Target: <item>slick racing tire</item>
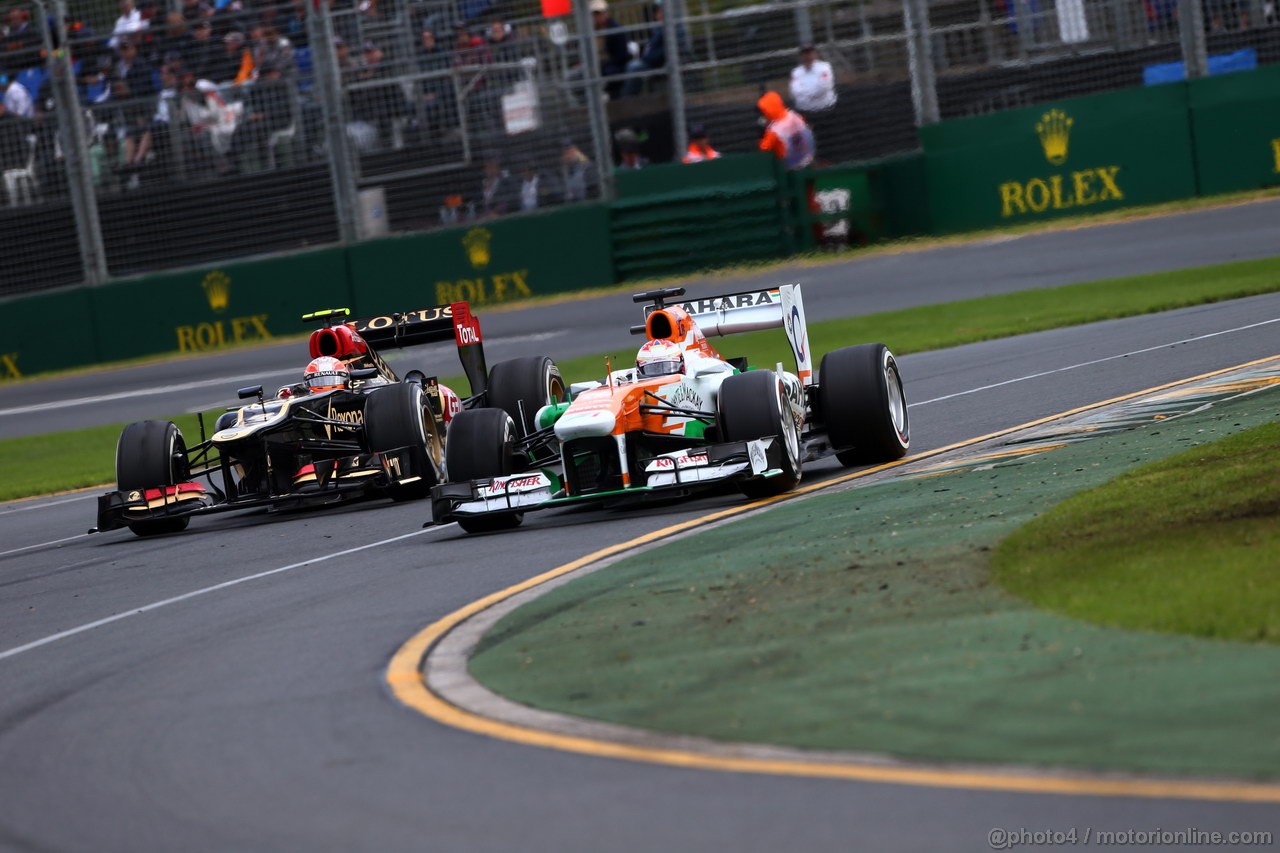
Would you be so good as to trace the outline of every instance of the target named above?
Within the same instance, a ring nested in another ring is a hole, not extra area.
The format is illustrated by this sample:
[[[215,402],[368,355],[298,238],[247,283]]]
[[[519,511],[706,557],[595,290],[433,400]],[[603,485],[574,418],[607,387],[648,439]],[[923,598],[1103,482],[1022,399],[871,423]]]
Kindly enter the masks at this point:
[[[786,399],[781,378],[772,370],[756,370],[731,376],[722,383],[719,393],[719,411],[721,431],[726,440],[732,442],[772,437],[782,445],[782,473],[769,478],[745,481],[740,484],[741,490],[752,499],[782,494],[796,487],[801,478],[799,430]]]
[[[504,410],[496,408],[482,408],[461,411],[451,421],[446,440],[446,467],[451,481],[458,482],[496,477],[515,473],[514,456],[514,425],[512,419]],[[516,528],[523,521],[523,513],[507,513],[503,514],[457,519],[460,527],[469,534]]]
[[[831,445],[836,451],[837,459],[845,466],[891,461],[904,457],[910,445],[909,420],[902,382],[894,357],[887,347],[878,343],[847,347],[827,353],[821,361],[819,372],[819,400]]]
[[[537,431],[534,417],[542,406],[567,400],[567,389],[558,367],[549,356],[528,356],[496,363],[490,371],[487,398],[489,407],[505,410],[515,423],[518,435],[523,437]],[[523,402],[523,418],[520,410]]]
[[[421,384],[404,383],[384,386],[370,393],[365,404],[365,437],[369,450],[376,453],[409,447],[410,470],[401,472],[401,477],[418,476],[418,481],[402,485],[393,483],[388,489],[388,495],[395,501],[415,500],[428,497],[431,489],[438,481],[438,472],[442,457],[434,419],[427,409],[427,404]]]
[[[129,424],[122,432],[117,445],[116,464],[117,488],[122,491],[162,488],[186,481],[189,475],[186,447],[180,431],[174,423],[167,421],[142,421]],[[180,532],[188,526],[190,517],[180,517],[128,522],[128,527],[136,536],[149,536]]]

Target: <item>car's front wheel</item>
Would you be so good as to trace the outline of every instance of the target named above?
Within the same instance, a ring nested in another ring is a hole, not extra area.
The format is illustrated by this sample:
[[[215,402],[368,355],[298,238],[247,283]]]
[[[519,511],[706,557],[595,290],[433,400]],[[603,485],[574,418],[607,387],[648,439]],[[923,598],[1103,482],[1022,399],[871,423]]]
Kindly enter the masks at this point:
[[[768,478],[743,481],[740,489],[751,498],[761,498],[782,494],[796,487],[801,478],[799,430],[786,399],[782,378],[770,370],[757,370],[731,376],[722,383],[719,393],[720,427],[727,441],[745,441],[771,437],[781,446],[781,473]]]
[[[365,404],[365,432],[367,444],[371,452],[382,453],[408,447],[410,471],[400,471],[398,479],[417,477],[415,481],[403,484],[394,483],[387,489],[391,498],[397,501],[420,499],[429,496],[431,488],[438,482],[442,453],[434,419],[428,410],[422,386],[416,383],[401,383],[378,388],[370,393]]]
[[[511,416],[519,436],[526,436],[536,431],[535,417],[539,409],[545,405],[566,401],[568,397],[566,387],[558,367],[549,356],[528,356],[496,363],[490,371],[487,400],[490,407],[504,410]]]
[[[162,489],[185,481],[189,475],[185,443],[178,427],[170,421],[142,421],[126,425],[118,441],[116,457],[116,471],[117,487],[120,491]],[[189,517],[178,517],[127,522],[134,535],[149,536],[180,532],[189,525]]]
[[[451,420],[446,440],[446,466],[451,480],[457,482],[493,478],[515,473],[514,449],[515,429],[512,419],[502,408],[482,408],[462,411]],[[459,526],[469,534],[516,528],[523,521],[523,513],[513,512],[458,519]]]

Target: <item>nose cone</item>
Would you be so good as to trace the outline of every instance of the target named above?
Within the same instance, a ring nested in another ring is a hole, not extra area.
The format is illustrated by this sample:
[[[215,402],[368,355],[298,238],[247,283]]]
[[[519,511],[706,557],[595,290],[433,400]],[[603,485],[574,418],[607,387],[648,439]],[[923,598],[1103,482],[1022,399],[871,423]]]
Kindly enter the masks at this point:
[[[555,433],[562,442],[582,438],[608,436],[612,434],[616,423],[614,413],[608,409],[598,409],[576,412],[570,409],[555,423]]]

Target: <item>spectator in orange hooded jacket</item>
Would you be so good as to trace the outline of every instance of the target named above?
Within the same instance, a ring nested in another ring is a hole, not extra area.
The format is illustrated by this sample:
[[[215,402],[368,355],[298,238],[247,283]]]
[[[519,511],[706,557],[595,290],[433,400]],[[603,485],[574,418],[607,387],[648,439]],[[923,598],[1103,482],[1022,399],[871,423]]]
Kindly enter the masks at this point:
[[[814,136],[804,119],[797,113],[786,108],[780,95],[769,90],[758,101],[756,105],[768,123],[759,146],[761,150],[774,152],[788,170],[806,167],[813,161],[816,147]]]

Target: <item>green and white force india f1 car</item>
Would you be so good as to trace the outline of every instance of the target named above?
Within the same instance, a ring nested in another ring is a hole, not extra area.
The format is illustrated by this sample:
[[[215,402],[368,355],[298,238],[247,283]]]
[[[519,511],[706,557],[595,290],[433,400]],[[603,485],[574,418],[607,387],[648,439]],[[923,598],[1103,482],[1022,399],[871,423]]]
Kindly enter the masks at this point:
[[[451,422],[446,457],[450,481],[431,490],[435,522],[457,521],[468,533],[518,526],[525,512],[583,500],[612,503],[683,492],[731,480],[752,498],[786,493],[799,483],[803,464],[831,455],[847,466],[897,459],[905,455],[910,443],[907,407],[895,358],[882,343],[851,346],[825,354],[815,377],[799,284],[682,302],[682,287],[636,294],[635,301],[646,303],[644,324],[630,330],[649,339],[641,353],[667,353],[653,362],[611,371],[605,380],[574,384],[567,400],[554,362],[541,356],[495,365],[485,406],[463,412]],[[744,359],[723,359],[706,338],[782,327],[794,356],[796,369],[748,369]]]
[[[205,437],[204,420],[200,419],[201,442],[191,447],[175,423],[143,420],[126,426],[118,441],[116,458],[117,488],[98,498],[97,531],[128,527],[140,537],[184,530],[192,516],[253,507],[290,508],[327,504],[359,497],[384,496],[397,500],[426,498],[431,487],[444,480],[445,437],[448,422],[474,399],[463,401],[451,390],[416,369],[399,378],[374,348],[402,347],[455,338],[464,370],[474,386],[483,390],[486,371],[478,322],[464,302],[348,322],[346,308],[316,312],[302,319],[323,321],[324,326],[311,334],[307,382],[281,388],[274,397],[264,396],[262,385],[239,389],[239,398],[254,402],[231,408],[217,419],[211,436]],[[336,367],[337,384],[312,380],[310,373],[318,362]]]

